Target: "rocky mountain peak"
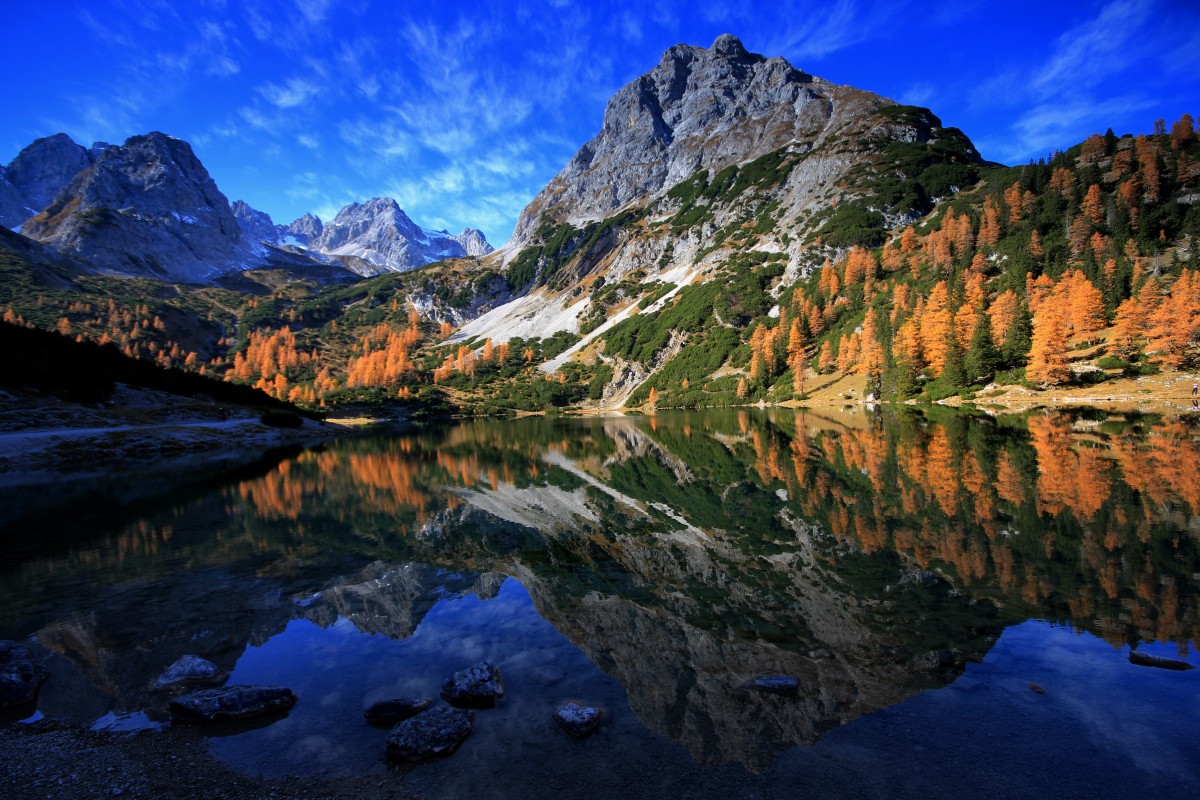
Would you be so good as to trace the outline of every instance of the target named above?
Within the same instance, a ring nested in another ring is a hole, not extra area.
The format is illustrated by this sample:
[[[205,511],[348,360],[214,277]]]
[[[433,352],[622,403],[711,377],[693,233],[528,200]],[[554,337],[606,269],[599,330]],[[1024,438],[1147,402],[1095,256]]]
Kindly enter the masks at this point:
[[[79,172],[45,209],[22,226],[22,234],[83,257],[102,269],[135,274],[151,274],[178,280],[197,280],[240,265],[248,255],[242,245],[242,233],[227,201],[187,142],[158,132],[131,137],[122,145],[100,149],[94,164]]]
[[[323,230],[323,225],[320,219],[311,213],[307,213],[286,226],[280,226],[280,233],[282,237],[290,237],[300,244],[306,246],[313,240],[319,237]]]
[[[486,255],[494,250],[481,231],[473,228],[466,228],[455,238],[460,244],[469,256],[476,257]]]
[[[14,228],[49,204],[80,170],[87,168],[94,161],[97,151],[90,151],[77,144],[66,134],[61,133],[36,140],[21,151],[6,168],[0,168],[0,224]]]
[[[726,33],[718,36],[714,41],[709,51],[719,55],[737,59],[759,61],[764,60],[763,56],[753,55],[748,52],[741,41],[736,36]]]
[[[314,250],[329,256],[358,259],[368,266],[354,268],[365,274],[375,274],[385,271],[407,271],[441,259],[467,256],[469,252],[467,244],[445,231],[430,231],[415,224],[392,198],[376,197],[362,203],[353,203],[343,208],[309,245]],[[472,248],[489,253],[492,249],[480,235],[467,237]]]
[[[680,44],[668,50],[655,68],[621,88],[607,104],[601,131],[588,142],[522,213],[513,238],[518,244],[529,240],[546,214],[556,221],[582,222],[602,218],[623,207],[650,198],[701,169],[716,170],[753,159],[824,129],[832,112],[829,96],[836,87],[791,66],[786,60],[749,53],[736,37],[725,33],[709,49]]]
[[[269,215],[250,206],[244,200],[237,200],[231,206],[231,210],[242,232],[250,241],[274,244],[278,243],[280,239],[279,231]]]

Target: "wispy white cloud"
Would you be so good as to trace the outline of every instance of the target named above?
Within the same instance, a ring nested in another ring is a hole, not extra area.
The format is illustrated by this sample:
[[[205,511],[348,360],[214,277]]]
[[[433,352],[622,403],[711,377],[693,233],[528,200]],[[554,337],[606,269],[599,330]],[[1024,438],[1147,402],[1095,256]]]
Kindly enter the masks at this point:
[[[794,60],[822,58],[851,46],[878,36],[887,31],[887,19],[900,9],[895,4],[861,4],[855,0],[836,0],[831,4],[804,8],[802,13],[782,14],[776,30],[767,33],[764,48],[767,52],[783,54]]]
[[[259,93],[270,103],[280,108],[287,109],[302,105],[314,96],[320,91],[320,86],[316,83],[301,77],[293,77],[281,84],[269,83],[259,88]]]

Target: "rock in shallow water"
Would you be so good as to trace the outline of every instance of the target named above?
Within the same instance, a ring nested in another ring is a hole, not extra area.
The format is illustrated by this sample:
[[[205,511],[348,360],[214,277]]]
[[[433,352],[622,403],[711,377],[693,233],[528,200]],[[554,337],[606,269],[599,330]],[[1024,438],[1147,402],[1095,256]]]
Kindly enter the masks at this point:
[[[216,689],[205,689],[175,698],[170,701],[170,710],[173,717],[183,721],[204,722],[218,720],[241,719],[289,709],[298,701],[295,695],[289,688],[268,686],[234,685]]]
[[[194,655],[183,655],[157,678],[152,687],[156,690],[173,689],[197,685],[218,685],[228,678],[228,674],[212,662]]]
[[[41,684],[49,675],[49,670],[39,662],[35,661],[31,652],[24,646],[12,641],[0,641],[0,708],[20,705],[30,702],[34,699]]]
[[[557,708],[553,716],[556,722],[568,733],[576,738],[581,739],[588,737],[596,730],[603,718],[603,712],[598,708],[582,706],[575,703],[567,703]]]
[[[364,710],[364,717],[368,723],[375,725],[392,725],[412,717],[428,709],[433,703],[433,699],[411,699],[397,698],[376,702]]]
[[[396,725],[387,738],[387,753],[389,760],[404,762],[417,761],[451,755],[472,732],[475,718],[472,712],[454,708],[440,707],[424,711]]]
[[[1139,652],[1131,651],[1128,657],[1129,661],[1136,665],[1154,667],[1164,669],[1180,671],[1185,671],[1195,669],[1193,665],[1181,660],[1157,656]]]
[[[489,661],[485,660],[474,666],[458,672],[443,682],[441,694],[449,702],[458,706],[480,708],[489,708],[493,706],[497,698],[503,697],[504,691],[499,670]]]

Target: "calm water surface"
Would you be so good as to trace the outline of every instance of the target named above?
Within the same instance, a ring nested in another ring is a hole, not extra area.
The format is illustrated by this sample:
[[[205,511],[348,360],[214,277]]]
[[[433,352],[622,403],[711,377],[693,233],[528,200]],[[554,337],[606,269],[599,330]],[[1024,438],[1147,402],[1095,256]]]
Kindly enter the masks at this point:
[[[1200,782],[1200,671],[1169,671],[1130,664],[1130,649],[1200,664],[1200,430],[1189,420],[1046,413],[999,421],[948,412],[828,415],[745,411],[594,419],[487,421],[333,444],[175,475],[131,472],[43,487],[9,487],[0,498],[0,638],[27,639],[47,658],[53,673],[26,719],[45,715],[119,729],[157,728],[171,736],[165,697],[147,688],[181,654],[201,654],[231,672],[230,682],[287,685],[301,700],[285,718],[214,729],[208,743],[218,759],[254,775],[376,773],[428,796],[616,797],[901,796],[1078,797],[1194,797]],[[501,667],[509,694],[493,709],[478,712],[474,734],[452,758],[399,772],[384,763],[385,732],[362,722],[363,706],[388,697],[435,697],[443,677],[486,657]],[[567,738],[549,717],[566,700],[601,706],[606,722],[588,741]],[[747,692],[755,677],[782,674],[799,679],[797,698]]]

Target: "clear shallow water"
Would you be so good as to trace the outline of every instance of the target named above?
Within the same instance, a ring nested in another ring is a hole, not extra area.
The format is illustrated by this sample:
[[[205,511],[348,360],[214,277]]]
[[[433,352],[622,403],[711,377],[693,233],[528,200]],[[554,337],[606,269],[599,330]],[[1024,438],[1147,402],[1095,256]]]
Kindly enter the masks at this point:
[[[146,688],[162,669],[185,652],[206,656],[232,672],[231,682],[287,684],[301,700],[286,718],[214,729],[209,744],[219,759],[249,773],[376,774],[432,796],[750,796],[811,791],[827,796],[1107,796],[1113,788],[1190,798],[1198,778],[1199,675],[1130,665],[1129,647],[1200,664],[1194,647],[1200,575],[1196,435],[1185,422],[1041,415],[1002,425],[952,414],[836,417],[742,412],[633,419],[483,422],[392,437],[347,441],[209,474],[124,476],[60,491],[4,497],[2,521],[7,553],[0,569],[0,637],[31,639],[54,670],[33,714],[120,728],[167,727],[166,698]],[[500,665],[509,693],[494,709],[478,711],[475,733],[452,758],[400,773],[383,763],[385,733],[361,721],[365,704],[392,696],[435,697],[442,678],[485,657]],[[549,718],[556,704],[571,700],[604,707],[606,723],[586,742],[569,740]],[[771,673],[798,677],[799,698],[748,693],[746,682]]]

